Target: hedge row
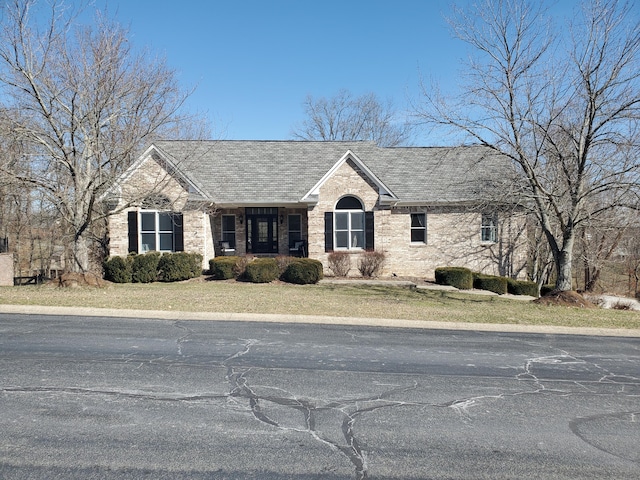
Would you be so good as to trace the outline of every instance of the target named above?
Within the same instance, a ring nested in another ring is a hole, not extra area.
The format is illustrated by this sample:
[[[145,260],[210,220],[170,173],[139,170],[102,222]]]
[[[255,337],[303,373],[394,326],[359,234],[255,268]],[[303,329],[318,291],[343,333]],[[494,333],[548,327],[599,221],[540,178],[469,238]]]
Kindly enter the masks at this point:
[[[505,277],[496,276],[479,274],[474,274],[473,287],[476,289],[490,291],[500,295],[507,293],[507,278]]]
[[[473,289],[473,272],[467,268],[461,267],[441,267],[435,269],[435,277],[436,283],[443,285],[450,285],[463,290]]]
[[[200,254],[181,252],[169,253],[150,252],[142,255],[132,254],[125,258],[117,256],[111,258],[104,262],[104,279],[116,283],[148,283],[156,281],[172,282],[190,279],[202,274],[202,257]]]
[[[255,283],[267,283],[279,278],[285,282],[299,284],[314,284],[323,278],[323,267],[321,262],[307,258],[286,257],[249,259],[245,257],[231,256],[215,257],[209,261],[210,273],[214,279],[221,280],[236,278]]]
[[[469,269],[462,267],[440,267],[435,270],[435,277],[436,283],[444,285],[450,285],[460,289],[465,290],[473,288],[490,291],[498,294],[529,295],[529,296],[538,297],[538,287],[535,282],[514,280],[509,278],[475,273]]]

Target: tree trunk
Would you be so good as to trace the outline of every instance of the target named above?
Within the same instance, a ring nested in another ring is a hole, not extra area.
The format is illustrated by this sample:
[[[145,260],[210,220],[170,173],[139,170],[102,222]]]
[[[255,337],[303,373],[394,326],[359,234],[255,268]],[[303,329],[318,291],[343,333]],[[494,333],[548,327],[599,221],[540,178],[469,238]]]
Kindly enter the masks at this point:
[[[559,253],[556,257],[556,269],[557,275],[555,289],[561,291],[569,291],[573,289],[572,282],[572,249],[565,248],[559,252]]]
[[[89,239],[84,235],[80,234],[75,236],[73,245],[71,266],[69,264],[69,269],[74,272],[84,273],[89,270]]]

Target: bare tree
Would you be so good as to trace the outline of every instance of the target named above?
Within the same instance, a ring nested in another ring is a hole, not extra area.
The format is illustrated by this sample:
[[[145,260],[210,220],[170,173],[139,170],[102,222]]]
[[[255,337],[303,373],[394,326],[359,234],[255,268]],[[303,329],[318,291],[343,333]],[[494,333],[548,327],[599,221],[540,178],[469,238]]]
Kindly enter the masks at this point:
[[[89,267],[91,228],[108,213],[99,203],[100,197],[139,154],[143,145],[173,129],[187,118],[180,113],[187,95],[178,85],[175,72],[167,67],[164,60],[150,57],[149,52],[136,52],[128,41],[128,31],[98,13],[94,28],[78,25],[76,12],[70,7],[58,2],[39,2],[35,0],[9,0],[0,7],[2,22],[0,33],[0,85],[8,102],[6,106],[6,119],[11,122],[11,134],[29,150],[21,159],[28,167],[3,172],[42,191],[71,231],[72,271],[86,271]],[[38,11],[41,6],[49,8],[48,12]]]
[[[370,140],[381,146],[398,146],[407,144],[411,134],[409,124],[398,120],[396,111],[391,101],[382,103],[373,92],[355,98],[348,90],[341,90],[331,98],[315,98],[309,95],[302,104],[307,118],[293,129],[293,137],[302,140],[347,141]]]
[[[468,44],[476,55],[469,61],[466,87],[460,96],[446,102],[438,92],[423,85],[423,102],[418,113],[422,121],[433,127],[446,127],[472,141],[483,144],[508,157],[518,166],[524,180],[519,187],[523,205],[530,206],[553,254],[556,271],[556,289],[572,290],[572,260],[575,240],[582,224],[612,209],[637,208],[640,171],[638,144],[638,124],[640,101],[640,26],[632,4],[611,0],[587,0],[571,21],[555,30],[541,3],[522,0],[485,0],[466,10],[455,9],[450,23],[455,36]]]

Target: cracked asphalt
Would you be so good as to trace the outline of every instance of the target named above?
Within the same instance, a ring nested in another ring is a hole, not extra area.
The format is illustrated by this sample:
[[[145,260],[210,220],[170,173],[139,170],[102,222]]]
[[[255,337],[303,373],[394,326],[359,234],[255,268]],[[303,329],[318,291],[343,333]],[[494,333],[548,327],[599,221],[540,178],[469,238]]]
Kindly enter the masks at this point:
[[[638,337],[400,328],[357,325],[239,322],[6,313],[0,313],[0,478],[153,479],[487,479],[638,479],[640,474],[640,345]]]

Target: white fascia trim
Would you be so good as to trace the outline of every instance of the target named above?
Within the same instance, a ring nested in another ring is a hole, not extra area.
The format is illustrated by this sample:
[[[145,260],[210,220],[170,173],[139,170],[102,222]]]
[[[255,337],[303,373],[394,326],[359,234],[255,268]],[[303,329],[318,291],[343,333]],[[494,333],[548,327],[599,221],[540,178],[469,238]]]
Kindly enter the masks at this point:
[[[319,191],[322,186],[347,160],[351,159],[379,189],[379,195],[387,195],[392,198],[397,200],[397,198],[385,184],[375,175],[369,169],[351,150],[348,150],[319,181],[314,186],[311,190],[304,195],[301,201],[304,202],[310,202],[314,201],[310,197],[317,196],[319,195]]]

